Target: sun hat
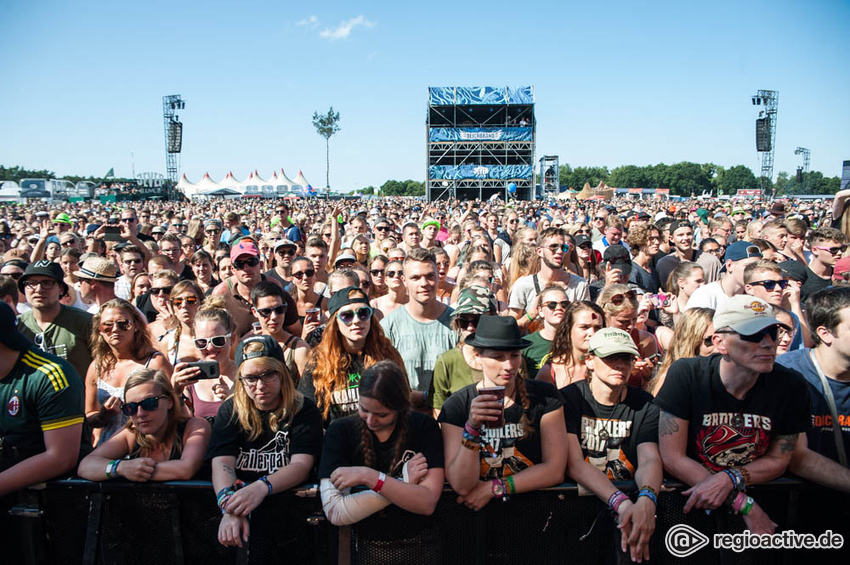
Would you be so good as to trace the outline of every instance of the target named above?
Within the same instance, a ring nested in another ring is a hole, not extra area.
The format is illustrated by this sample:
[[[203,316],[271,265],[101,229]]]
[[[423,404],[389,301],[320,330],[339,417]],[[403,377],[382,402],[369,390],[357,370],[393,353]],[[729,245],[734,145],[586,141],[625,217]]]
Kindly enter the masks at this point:
[[[588,343],[588,352],[598,357],[602,358],[621,353],[627,353],[639,357],[640,354],[631,336],[626,332],[620,329],[612,328],[603,328],[593,334]]]
[[[70,217],[67,213],[62,212],[56,215],[56,216],[52,221],[53,223],[57,223],[72,224],[72,221]]]
[[[715,311],[713,318],[715,331],[728,328],[741,335],[752,335],[772,325],[779,325],[788,328],[776,319],[773,307],[765,301],[749,295],[736,295],[729,299]]]
[[[508,316],[484,315],[479,319],[476,331],[467,338],[465,344],[476,348],[509,351],[523,349],[533,344],[532,342],[522,337],[515,318]]]
[[[107,282],[115,282],[118,278],[118,269],[115,263],[111,260],[104,257],[94,256],[86,259],[75,273],[73,274],[79,278]]]

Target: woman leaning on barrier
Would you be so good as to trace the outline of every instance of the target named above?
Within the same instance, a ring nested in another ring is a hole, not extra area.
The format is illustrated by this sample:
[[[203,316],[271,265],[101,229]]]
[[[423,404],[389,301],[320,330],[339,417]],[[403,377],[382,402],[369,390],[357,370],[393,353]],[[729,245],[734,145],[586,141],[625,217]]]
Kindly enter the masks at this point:
[[[235,359],[238,366],[238,375],[233,396],[224,401],[216,416],[207,458],[212,460],[212,481],[222,515],[218,538],[223,545],[242,547],[242,542],[248,539],[248,515],[259,506],[268,495],[290,489],[307,481],[321,451],[322,435],[322,421],[315,404],[297,391],[285,368],[282,349],[270,335],[251,336],[237,345]]]
[[[505,499],[512,494],[532,491],[562,483],[567,461],[566,444],[567,438],[562,401],[553,385],[539,381],[526,381],[521,366],[521,351],[531,343],[522,338],[515,319],[507,316],[481,316],[474,334],[465,341],[474,348],[474,354],[482,369],[483,380],[458,391],[447,400],[440,414],[444,444],[447,478],[453,489],[460,495],[459,501],[477,512],[494,498]]]
[[[124,390],[124,401],[120,409],[129,419],[125,428],[100,445],[80,462],[78,473],[80,477],[93,481],[101,481],[121,477],[135,482],[189,480],[197,473],[203,464],[205,451],[210,438],[210,426],[204,419],[185,416],[178,396],[172,387],[168,376],[161,370],[143,368],[135,371],[128,377]]]
[[[340,526],[363,522],[357,533],[359,551],[387,561],[408,563],[433,563],[439,561],[434,552],[439,550],[439,538],[436,520],[431,518],[441,494],[444,482],[442,439],[438,425],[431,417],[411,410],[409,384],[403,370],[394,361],[381,361],[364,370],[360,383],[358,413],[332,422],[325,435],[319,472],[323,510],[332,524]],[[356,493],[349,490],[357,487],[367,488]],[[373,562],[362,555],[364,562]]]
[[[606,328],[598,331],[590,339],[587,358],[588,371],[586,379],[560,389],[564,401],[568,439],[569,464],[568,473],[571,478],[606,502],[620,524],[622,551],[630,552],[633,562],[649,558],[649,541],[655,529],[655,513],[663,472],[658,446],[658,410],[648,392],[626,384],[639,353],[628,333],[620,329]],[[635,502],[615,487],[611,481],[635,481],[640,490]]]

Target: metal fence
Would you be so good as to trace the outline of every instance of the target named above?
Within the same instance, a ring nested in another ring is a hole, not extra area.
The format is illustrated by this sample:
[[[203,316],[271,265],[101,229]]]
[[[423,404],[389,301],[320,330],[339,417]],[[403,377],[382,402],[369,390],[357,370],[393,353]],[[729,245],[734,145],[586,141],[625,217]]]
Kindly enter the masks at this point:
[[[629,562],[619,550],[619,533],[601,501],[592,496],[579,496],[575,486],[570,484],[512,497],[508,502],[494,501],[477,514],[456,502],[456,495],[446,489],[433,517],[415,517],[392,507],[349,528],[335,528],[322,517],[320,500],[311,486],[272,496],[250,516],[250,539],[243,550],[223,548],[216,539],[220,517],[210,483],[200,481],[148,484],[122,482],[94,483],[81,480],[55,481],[5,500],[0,525],[0,563],[61,564],[252,564],[266,563],[387,565],[392,564],[476,564],[497,565],[583,563],[606,565]],[[752,493],[780,528],[819,535],[828,529],[840,534],[850,543],[850,497],[788,479],[753,488]],[[677,524],[688,524],[711,539],[715,533],[742,533],[743,520],[724,511],[683,513],[684,498],[680,486],[659,495],[656,530],[650,547],[651,563],[682,563],[665,548],[665,533]],[[689,565],[795,564],[814,556],[820,564],[850,562],[850,549],[814,550],[751,550],[743,552],[713,549],[711,543],[687,558]]]

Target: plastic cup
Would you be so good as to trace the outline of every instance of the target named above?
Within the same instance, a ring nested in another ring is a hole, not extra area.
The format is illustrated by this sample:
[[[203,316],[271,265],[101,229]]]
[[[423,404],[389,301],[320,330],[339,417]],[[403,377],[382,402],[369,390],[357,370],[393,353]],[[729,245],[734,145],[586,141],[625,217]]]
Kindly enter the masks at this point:
[[[504,404],[505,386],[495,386],[493,387],[486,387],[479,389],[479,395],[493,395],[499,398],[502,408],[501,413],[496,421],[485,421],[485,427],[491,429],[496,429],[501,428],[505,425],[504,410]]]

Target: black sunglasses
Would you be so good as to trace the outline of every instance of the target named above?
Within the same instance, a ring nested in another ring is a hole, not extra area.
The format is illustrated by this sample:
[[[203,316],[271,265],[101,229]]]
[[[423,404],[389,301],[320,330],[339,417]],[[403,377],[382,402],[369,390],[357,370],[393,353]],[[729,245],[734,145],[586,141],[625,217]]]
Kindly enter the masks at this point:
[[[129,416],[133,416],[137,414],[139,406],[147,412],[157,411],[158,405],[160,399],[168,398],[168,395],[161,395],[159,396],[146,398],[139,402],[123,403],[121,408],[124,415]]]
[[[559,305],[562,309],[566,310],[570,304],[570,302],[565,300],[566,301],[548,301],[543,303],[544,306],[551,310],[555,310]]]
[[[761,286],[765,288],[769,292],[773,292],[778,285],[780,289],[785,290],[788,285],[788,281],[784,280],[766,280],[762,281],[754,281],[747,284]]]
[[[290,255],[294,256],[296,254],[296,250],[292,248],[288,248],[284,247],[285,248],[278,249],[277,254],[285,256],[290,256]]]
[[[713,345],[713,335],[707,337],[703,339],[703,344],[705,347],[709,347]]]
[[[315,275],[315,270],[313,269],[309,269],[307,270],[298,272],[296,273],[294,272],[290,275],[294,278],[296,278],[300,279],[306,276],[307,278],[311,277]]]
[[[239,260],[239,259],[232,261],[232,266],[238,270],[242,270],[246,267],[256,267],[259,263],[259,258],[255,257],[251,257],[244,260]]]
[[[279,316],[284,314],[286,310],[286,304],[282,304],[272,308],[268,308],[256,309],[259,315],[264,318],[268,318],[273,313]]]
[[[343,324],[347,326],[353,323],[355,316],[361,321],[365,321],[371,318],[373,311],[371,307],[367,306],[364,306],[355,310],[350,310],[338,312],[337,317]]]
[[[384,274],[384,270],[380,269],[374,269],[369,271],[372,276],[379,276]]]
[[[386,271],[386,278],[394,278],[398,276],[402,276],[403,275],[403,271],[401,270],[397,270],[399,271]]]
[[[152,287],[149,292],[153,295],[159,295],[161,294],[170,295],[174,286],[167,286],[163,287]]]
[[[634,290],[630,290],[625,293],[621,293],[612,295],[610,299],[613,304],[618,306],[624,302],[627,299],[631,300],[636,298],[636,293]]]
[[[776,341],[778,337],[779,327],[778,325],[773,325],[767,327],[756,333],[749,335],[744,335],[732,330],[717,331],[716,333],[725,334],[738,334],[741,340],[751,343],[759,343],[763,340],[765,336],[769,335],[772,341]]]

